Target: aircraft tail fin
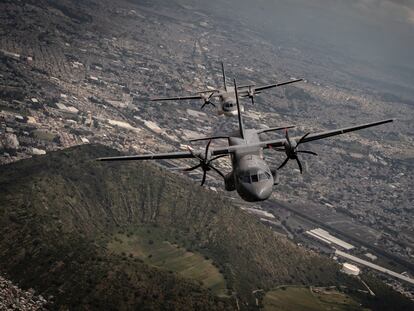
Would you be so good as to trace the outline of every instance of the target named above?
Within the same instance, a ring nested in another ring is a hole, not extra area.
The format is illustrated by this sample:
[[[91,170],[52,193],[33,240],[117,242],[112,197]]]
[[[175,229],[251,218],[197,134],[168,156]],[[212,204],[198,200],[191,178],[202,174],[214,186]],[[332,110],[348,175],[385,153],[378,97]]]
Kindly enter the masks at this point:
[[[227,88],[226,77],[225,73],[224,64],[225,63],[221,62],[222,73],[223,81],[223,85],[226,92],[227,92]]]
[[[241,111],[239,100],[238,91],[236,83],[236,79],[234,79],[234,87],[236,100],[238,116],[239,126],[240,135],[243,140],[245,138],[244,131],[244,127],[243,120],[242,116]]]

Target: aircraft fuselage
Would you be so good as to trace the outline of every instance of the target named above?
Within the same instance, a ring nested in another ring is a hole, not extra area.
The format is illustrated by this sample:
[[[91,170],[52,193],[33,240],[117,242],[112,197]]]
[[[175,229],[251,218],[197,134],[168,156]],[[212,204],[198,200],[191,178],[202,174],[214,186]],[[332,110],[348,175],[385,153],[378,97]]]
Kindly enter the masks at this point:
[[[218,114],[220,115],[224,114],[226,116],[230,117],[237,116],[238,112],[237,111],[237,107],[236,98],[234,92],[225,92],[225,91],[219,93],[219,101]],[[244,107],[242,106],[240,107],[242,112],[244,111]]]
[[[273,190],[274,180],[272,173],[263,156],[263,149],[249,148],[247,144],[252,144],[260,142],[258,135],[256,131],[246,130],[245,135],[245,139],[237,138],[233,137],[229,139],[230,146],[241,145],[246,145],[246,147],[236,151],[232,156],[232,163],[233,169],[232,176],[235,188],[242,199],[251,202],[263,201],[269,198]]]

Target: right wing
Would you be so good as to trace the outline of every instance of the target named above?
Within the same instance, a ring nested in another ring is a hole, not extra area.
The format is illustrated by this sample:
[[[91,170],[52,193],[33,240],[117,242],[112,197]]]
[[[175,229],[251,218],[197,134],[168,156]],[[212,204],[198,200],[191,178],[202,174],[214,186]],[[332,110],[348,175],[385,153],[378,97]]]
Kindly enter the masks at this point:
[[[370,123],[362,124],[354,126],[322,132],[310,134],[304,138],[301,136],[291,138],[292,142],[294,140],[297,144],[302,138],[301,143],[304,143],[326,138],[351,132],[387,123],[393,122],[395,119],[389,119]],[[272,148],[283,147],[285,143],[286,139],[286,138],[268,141],[264,141],[258,144],[260,146],[263,148]]]
[[[308,135],[307,137],[303,139],[303,143],[312,141],[326,138],[346,133],[363,129],[388,123],[392,122],[395,120],[393,119],[386,119],[388,120],[383,120],[375,122],[358,125],[339,129],[322,132]]]

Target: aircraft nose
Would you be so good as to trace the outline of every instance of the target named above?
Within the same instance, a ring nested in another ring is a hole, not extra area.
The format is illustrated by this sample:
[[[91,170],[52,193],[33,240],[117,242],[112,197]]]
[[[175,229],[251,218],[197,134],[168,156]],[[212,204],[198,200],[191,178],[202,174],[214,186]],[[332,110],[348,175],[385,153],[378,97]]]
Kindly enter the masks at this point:
[[[254,187],[253,191],[253,195],[257,201],[261,201],[265,200],[269,198],[272,192],[272,186],[271,184],[269,185],[263,185],[259,187]]]
[[[260,182],[262,183],[250,184],[243,184],[243,185],[240,192],[239,190],[240,197],[241,196],[247,201],[254,202],[259,201],[263,201],[269,198],[272,192],[273,183],[271,182]]]

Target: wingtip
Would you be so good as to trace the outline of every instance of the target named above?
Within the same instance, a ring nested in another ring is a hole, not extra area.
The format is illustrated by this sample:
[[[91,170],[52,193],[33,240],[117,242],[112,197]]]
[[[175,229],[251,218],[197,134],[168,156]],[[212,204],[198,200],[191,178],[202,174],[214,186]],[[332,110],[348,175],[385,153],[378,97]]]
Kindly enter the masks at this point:
[[[391,119],[386,119],[382,121],[379,122],[383,123],[390,123],[398,120],[395,118],[389,118]]]

